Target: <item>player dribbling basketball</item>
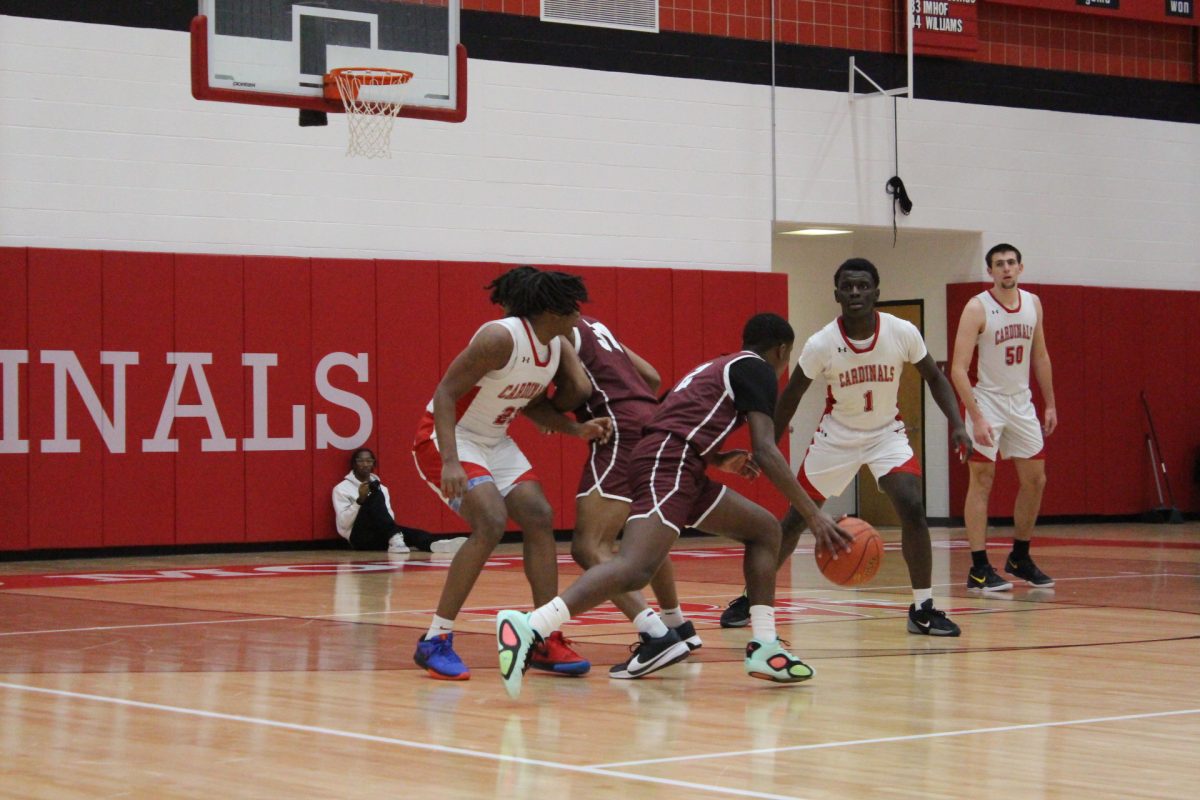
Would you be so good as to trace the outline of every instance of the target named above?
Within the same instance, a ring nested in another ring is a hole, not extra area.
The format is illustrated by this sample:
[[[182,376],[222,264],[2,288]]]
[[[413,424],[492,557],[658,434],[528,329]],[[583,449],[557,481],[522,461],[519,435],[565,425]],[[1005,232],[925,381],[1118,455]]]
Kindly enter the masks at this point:
[[[918,329],[909,322],[874,309],[879,296],[879,270],[867,259],[851,258],[838,267],[834,275],[835,295],[843,313],[806,341],[799,362],[779,400],[774,417],[776,440],[785,433],[803,395],[814,380],[823,379],[830,385],[826,409],[796,477],[817,504],[843,491],[866,464],[902,520],[902,549],[913,590],[913,603],[908,610],[908,632],[921,635],[958,636],[961,629],[934,606],[932,596],[932,551],[924,507],[920,468],[909,443],[896,403],[903,364],[914,363],[950,425],[951,443],[965,459],[971,445],[950,385],[930,355]],[[792,509],[783,517],[780,567],[795,549],[805,523]],[[721,616],[722,627],[744,626],[744,598],[736,598]]]

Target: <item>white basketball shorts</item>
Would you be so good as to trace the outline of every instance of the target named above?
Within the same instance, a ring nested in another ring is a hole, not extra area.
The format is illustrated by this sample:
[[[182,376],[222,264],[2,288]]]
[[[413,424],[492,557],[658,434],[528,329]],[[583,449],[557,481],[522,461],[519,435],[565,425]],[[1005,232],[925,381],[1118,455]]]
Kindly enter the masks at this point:
[[[892,472],[907,472],[920,476],[922,471],[909,443],[903,422],[897,419],[885,426],[872,430],[857,430],[842,425],[827,415],[823,418],[805,455],[797,476],[798,480],[814,501],[819,503],[830,497],[839,495],[855,477],[863,465],[867,465],[876,480]]]
[[[981,446],[976,439],[970,415],[966,418],[966,427],[975,449],[972,460],[997,461],[997,452],[1001,458],[1034,458],[1040,456],[1044,445],[1042,431],[1032,399],[1032,394],[1029,390],[1013,395],[996,394],[975,388],[973,393],[982,414],[992,427],[995,445],[988,447]]]
[[[530,464],[514,440],[508,437],[493,445],[486,445],[475,442],[460,433],[457,438],[458,455],[468,479],[468,491],[485,482],[493,482],[501,495],[506,497],[518,483],[538,480]],[[440,490],[442,463],[436,440],[432,437],[418,440],[414,448],[414,457],[419,474],[435,493],[455,511],[459,511],[461,500],[449,501]]]

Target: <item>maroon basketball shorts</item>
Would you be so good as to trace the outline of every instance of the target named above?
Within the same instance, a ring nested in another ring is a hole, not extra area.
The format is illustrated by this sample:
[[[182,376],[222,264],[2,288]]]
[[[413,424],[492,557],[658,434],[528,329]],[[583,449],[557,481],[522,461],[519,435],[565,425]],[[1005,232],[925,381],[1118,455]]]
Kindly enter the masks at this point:
[[[629,519],[657,517],[678,533],[685,527],[702,528],[703,520],[719,502],[725,491],[724,486],[708,478],[706,471],[706,463],[696,450],[676,435],[659,432],[649,432],[642,439],[634,451],[629,473],[634,496]]]
[[[597,490],[603,498],[631,502],[633,496],[629,480],[629,471],[634,451],[641,437],[642,428],[653,412],[655,406],[645,407],[640,405],[630,409],[618,408],[612,416],[613,434],[607,442],[602,444],[593,442],[579,482],[577,497],[583,497]]]

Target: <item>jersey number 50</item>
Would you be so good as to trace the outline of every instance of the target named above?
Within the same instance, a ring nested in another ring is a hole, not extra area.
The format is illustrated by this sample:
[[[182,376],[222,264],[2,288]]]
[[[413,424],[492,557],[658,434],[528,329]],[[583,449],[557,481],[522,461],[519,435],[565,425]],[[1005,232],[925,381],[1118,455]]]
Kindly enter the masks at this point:
[[[1005,348],[1005,361],[1006,365],[1020,364],[1023,360],[1024,350],[1024,345],[1018,345],[1016,346],[1009,346]]]

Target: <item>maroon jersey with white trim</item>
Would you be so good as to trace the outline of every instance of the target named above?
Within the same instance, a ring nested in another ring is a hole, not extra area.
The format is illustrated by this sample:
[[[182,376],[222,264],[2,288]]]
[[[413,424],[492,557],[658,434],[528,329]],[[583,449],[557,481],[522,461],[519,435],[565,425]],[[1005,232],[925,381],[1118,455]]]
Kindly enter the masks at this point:
[[[662,402],[656,414],[645,427],[645,432],[656,431],[670,433],[684,439],[702,455],[715,448],[732,432],[745,423],[746,415],[736,408],[729,376],[729,367],[738,361],[747,358],[762,359],[757,353],[742,351],[720,357],[696,367],[677,384]]]
[[[982,303],[985,313],[985,325],[978,337],[977,388],[1003,395],[1016,395],[1029,389],[1030,360],[1033,336],[1037,322],[1037,313],[1033,294],[1019,289],[1016,308],[1009,308],[1000,303],[989,289],[976,296]]]
[[[637,407],[636,415],[645,414],[645,409],[657,407],[657,400],[618,340],[602,322],[589,317],[581,317],[574,329],[574,345],[592,385],[592,394],[576,413],[579,419],[616,416],[618,408],[630,404]]]

